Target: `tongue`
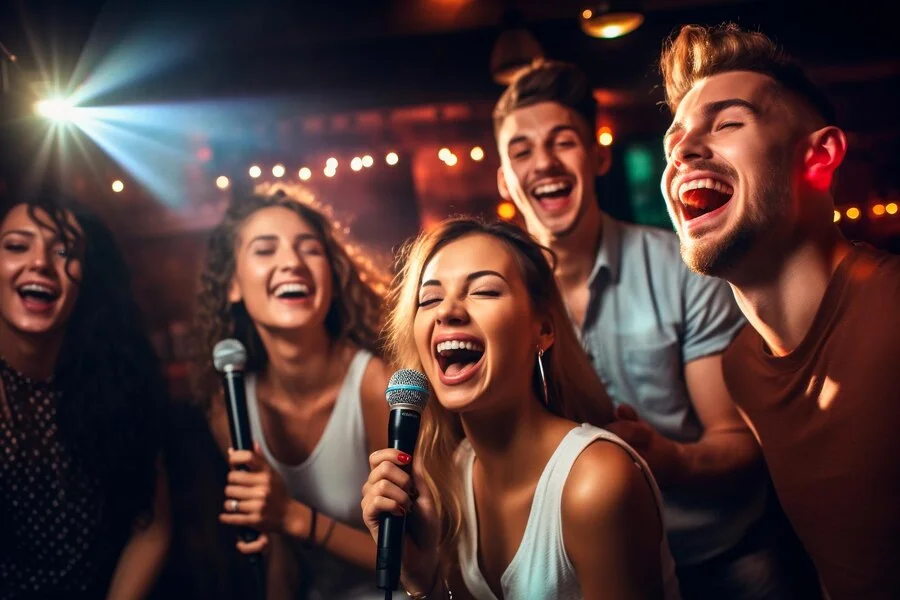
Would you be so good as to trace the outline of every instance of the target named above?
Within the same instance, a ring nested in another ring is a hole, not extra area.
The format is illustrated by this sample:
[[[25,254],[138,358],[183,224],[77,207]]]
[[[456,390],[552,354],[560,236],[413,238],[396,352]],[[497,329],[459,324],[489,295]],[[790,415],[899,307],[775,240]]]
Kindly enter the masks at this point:
[[[23,295],[22,298],[24,306],[29,310],[38,311],[45,311],[51,309],[55,301],[34,295]]]
[[[716,210],[725,204],[730,200],[731,196],[713,189],[702,188],[686,191],[682,196],[683,203],[692,218]]]
[[[473,367],[477,363],[473,362],[453,362],[455,363],[450,363],[445,371],[445,374],[451,377],[455,377],[469,369]]]

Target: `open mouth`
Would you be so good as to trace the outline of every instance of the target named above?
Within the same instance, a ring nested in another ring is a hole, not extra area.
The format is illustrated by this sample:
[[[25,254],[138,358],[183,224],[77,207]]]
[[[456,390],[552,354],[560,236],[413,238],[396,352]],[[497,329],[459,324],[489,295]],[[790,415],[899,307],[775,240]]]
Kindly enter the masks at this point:
[[[733,198],[734,188],[725,182],[710,178],[690,180],[679,185],[677,192],[677,197],[685,220],[689,221],[713,212],[725,206]]]
[[[551,210],[563,206],[570,196],[574,188],[574,184],[569,181],[555,181],[536,185],[532,190],[531,194],[540,205]]]
[[[40,307],[50,307],[60,296],[60,292],[55,288],[45,285],[33,283],[29,283],[21,285],[17,289],[18,293],[24,302],[28,305]]]
[[[273,294],[276,298],[290,300],[302,299],[310,297],[312,294],[311,287],[304,283],[284,283],[279,285],[274,289]]]
[[[484,356],[484,345],[478,341],[457,339],[441,341],[435,345],[435,353],[441,373],[448,379],[455,380],[464,378],[474,370]]]

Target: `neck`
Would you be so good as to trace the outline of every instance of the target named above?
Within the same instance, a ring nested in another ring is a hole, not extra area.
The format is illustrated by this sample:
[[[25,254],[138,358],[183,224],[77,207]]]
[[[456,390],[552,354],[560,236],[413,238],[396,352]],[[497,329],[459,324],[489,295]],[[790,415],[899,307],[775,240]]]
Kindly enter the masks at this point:
[[[819,236],[810,238],[786,251],[765,253],[753,264],[745,264],[738,268],[742,273],[741,277],[729,278],[738,304],[750,323],[763,339],[773,354],[783,356],[797,348],[809,332],[833,274],[837,267],[850,250],[850,244],[832,227]],[[780,255],[784,258],[772,262],[772,257]]]
[[[540,442],[548,424],[557,418],[543,408],[538,399],[530,391],[502,404],[503,408],[497,410],[468,412],[461,415],[463,429],[474,450],[485,476],[492,486],[511,487],[536,481],[545,467],[546,457]]]
[[[328,367],[337,348],[323,327],[313,330],[283,334],[270,332],[260,333],[269,359],[263,375],[274,393],[278,395],[284,394],[291,396],[313,393],[327,385]]]
[[[28,335],[12,329],[4,322],[0,322],[0,354],[12,368],[33,379],[47,379],[52,377],[63,340],[63,334],[47,334],[43,336]]]
[[[565,289],[581,286],[586,282],[593,268],[602,236],[602,215],[596,205],[596,198],[583,198],[583,202],[588,203],[573,230],[564,235],[559,236],[551,233],[542,232],[541,242],[553,250],[557,258],[556,276],[561,286]]]

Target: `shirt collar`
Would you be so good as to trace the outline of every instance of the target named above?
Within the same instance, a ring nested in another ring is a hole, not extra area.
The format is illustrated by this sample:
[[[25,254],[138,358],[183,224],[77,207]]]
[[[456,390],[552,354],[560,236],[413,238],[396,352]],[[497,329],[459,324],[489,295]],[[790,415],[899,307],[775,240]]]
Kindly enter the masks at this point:
[[[614,282],[618,280],[620,271],[621,251],[621,224],[615,219],[601,211],[601,238],[596,259],[588,280],[589,286],[593,284],[601,272],[605,271],[609,273],[610,279]]]

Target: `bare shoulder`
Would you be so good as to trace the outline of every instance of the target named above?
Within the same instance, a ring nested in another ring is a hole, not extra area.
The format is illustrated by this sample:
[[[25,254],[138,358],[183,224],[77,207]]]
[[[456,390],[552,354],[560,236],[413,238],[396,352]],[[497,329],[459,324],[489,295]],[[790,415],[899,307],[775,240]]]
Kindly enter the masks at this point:
[[[564,523],[578,529],[585,527],[595,530],[600,522],[613,518],[656,510],[656,502],[651,488],[640,465],[634,461],[627,451],[614,443],[598,440],[588,446],[576,460],[568,477],[563,491],[562,504]]]
[[[387,362],[376,356],[371,358],[363,375],[360,392],[360,399],[366,430],[368,448],[370,452],[386,447],[387,443],[387,425],[389,410],[385,397],[385,392],[390,376],[390,369]]]
[[[385,403],[384,397],[385,391],[391,375],[390,369],[387,363],[382,359],[374,355],[368,363],[362,379],[361,388],[364,403],[376,402]]]

